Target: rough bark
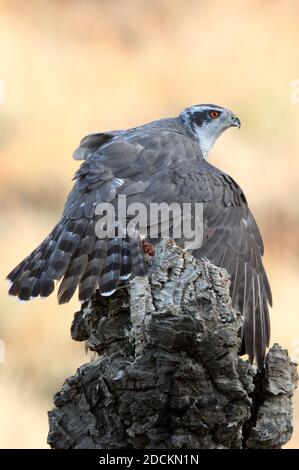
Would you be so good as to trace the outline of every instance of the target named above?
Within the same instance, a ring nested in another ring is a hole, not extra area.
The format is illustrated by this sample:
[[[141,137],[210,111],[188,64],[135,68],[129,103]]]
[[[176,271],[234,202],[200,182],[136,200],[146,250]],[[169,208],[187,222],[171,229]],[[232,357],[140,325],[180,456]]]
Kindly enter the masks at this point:
[[[197,260],[170,242],[162,242],[152,262],[151,273],[148,278],[136,278],[109,299],[96,295],[75,314],[71,332],[74,340],[87,342],[88,347],[97,353],[97,359],[80,367],[75,375],[66,380],[61,390],[54,397],[55,408],[49,412],[50,429],[47,442],[54,448],[93,448],[102,449],[125,448],[177,449],[186,448],[281,448],[292,436],[292,397],[297,381],[297,372],[286,351],[276,344],[267,353],[264,372],[260,373],[246,360],[239,358],[241,317],[232,307],[229,292],[229,277],[226,271],[215,266],[206,260]]]

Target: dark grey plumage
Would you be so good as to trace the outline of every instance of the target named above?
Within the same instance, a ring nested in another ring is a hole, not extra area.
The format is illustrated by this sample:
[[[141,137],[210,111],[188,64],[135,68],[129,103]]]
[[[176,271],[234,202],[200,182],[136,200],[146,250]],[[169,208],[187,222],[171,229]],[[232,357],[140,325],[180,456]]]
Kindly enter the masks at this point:
[[[98,217],[95,211],[99,203],[110,202],[116,206],[119,193],[127,196],[127,203],[141,202],[148,206],[153,202],[200,202],[204,204],[204,245],[192,253],[197,257],[206,257],[213,263],[227,269],[231,276],[231,293],[233,304],[244,315],[243,336],[244,349],[252,360],[256,358],[258,366],[262,367],[265,350],[269,343],[270,331],[268,305],[272,303],[271,291],[262,262],[263,244],[258,227],[249,209],[243,192],[233,179],[207,162],[203,156],[225,128],[241,124],[230,111],[212,105],[202,105],[186,109],[178,118],[160,120],[129,130],[95,134],[85,137],[74,154],[75,159],[84,160],[74,178],[75,184],[67,199],[62,217],[44,242],[7,276],[12,283],[9,293],[25,300],[38,296],[48,296],[54,291],[54,280],[61,280],[58,292],[59,303],[67,302],[79,286],[79,299],[86,302],[98,287],[102,295],[111,294],[120,282],[131,275],[145,275],[143,250],[140,239],[120,238],[99,240],[94,233]],[[210,113],[214,108],[221,115],[222,124],[210,124]],[[206,143],[201,139],[206,135]]]

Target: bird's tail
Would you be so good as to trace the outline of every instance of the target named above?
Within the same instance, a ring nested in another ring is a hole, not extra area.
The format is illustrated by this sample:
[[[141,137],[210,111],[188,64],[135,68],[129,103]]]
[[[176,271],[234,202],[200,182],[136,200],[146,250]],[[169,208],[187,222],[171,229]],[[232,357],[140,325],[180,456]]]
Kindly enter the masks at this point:
[[[73,220],[68,219],[60,221],[45,240],[6,277],[11,283],[9,294],[16,296],[21,300],[27,301],[34,297],[47,297],[52,293],[55,287],[55,281],[61,281],[58,291],[58,297],[59,303],[64,303],[69,301],[79,286],[79,300],[84,301],[89,299],[96,289],[100,289],[101,295],[111,295],[117,287],[120,281],[127,279],[132,275],[144,275],[146,271],[144,263],[143,248],[139,238],[128,238],[98,239],[95,234],[95,228],[94,221],[89,219]]]

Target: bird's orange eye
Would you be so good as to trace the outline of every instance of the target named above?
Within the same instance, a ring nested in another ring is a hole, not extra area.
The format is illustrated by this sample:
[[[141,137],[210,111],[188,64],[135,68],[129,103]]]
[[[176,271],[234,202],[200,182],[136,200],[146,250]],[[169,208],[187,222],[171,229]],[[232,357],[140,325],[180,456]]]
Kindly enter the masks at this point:
[[[209,114],[212,119],[214,119],[218,117],[219,116],[219,112],[214,110],[212,111],[210,111]]]

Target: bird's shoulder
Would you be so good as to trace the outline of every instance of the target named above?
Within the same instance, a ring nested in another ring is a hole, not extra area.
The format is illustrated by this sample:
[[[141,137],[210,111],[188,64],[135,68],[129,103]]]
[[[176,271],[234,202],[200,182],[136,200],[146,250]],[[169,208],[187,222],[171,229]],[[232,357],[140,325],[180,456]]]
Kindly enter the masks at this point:
[[[171,118],[158,120],[136,127],[131,128],[124,130],[117,130],[101,132],[87,135],[81,140],[78,148],[74,152],[72,157],[76,160],[88,160],[92,157],[111,156],[118,153],[127,152],[132,153],[132,151],[139,152],[144,148],[157,148],[172,144],[176,145],[179,140],[185,141],[192,140],[179,118]]]
[[[203,159],[199,144],[190,136],[182,124],[180,118],[172,118],[153,122],[142,126],[122,131],[110,131],[105,133],[93,134],[84,138],[81,142],[79,147],[74,153],[74,158],[84,160],[75,175],[75,179],[81,181],[80,186],[90,187],[90,181],[95,182],[96,178],[100,182],[108,176],[132,181],[138,181],[149,175],[161,175],[164,170],[172,170],[193,161]]]
[[[185,183],[187,186],[192,185],[196,187],[198,192],[200,191],[205,194],[205,200],[208,201],[221,202],[226,206],[248,206],[246,197],[241,187],[232,177],[203,159],[197,162],[191,161],[184,166],[179,166],[173,170],[175,174],[176,172],[177,178],[185,179]]]

